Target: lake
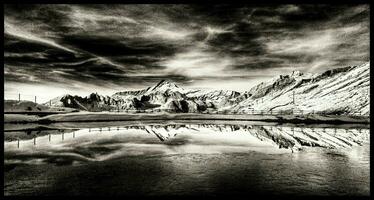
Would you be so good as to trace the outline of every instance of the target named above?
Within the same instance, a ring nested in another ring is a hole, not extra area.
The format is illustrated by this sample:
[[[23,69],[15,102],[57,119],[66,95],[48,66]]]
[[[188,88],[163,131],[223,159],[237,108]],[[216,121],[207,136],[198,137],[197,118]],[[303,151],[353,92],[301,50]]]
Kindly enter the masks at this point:
[[[155,121],[144,123],[123,122],[81,123],[56,124],[50,127],[36,124],[14,125],[5,125],[4,148],[5,178],[4,195],[175,195],[209,195],[213,196],[224,195],[260,194],[285,195],[355,195],[366,196],[370,194],[370,150],[369,127],[280,125],[267,123],[255,124],[243,122],[218,122],[184,123]]]

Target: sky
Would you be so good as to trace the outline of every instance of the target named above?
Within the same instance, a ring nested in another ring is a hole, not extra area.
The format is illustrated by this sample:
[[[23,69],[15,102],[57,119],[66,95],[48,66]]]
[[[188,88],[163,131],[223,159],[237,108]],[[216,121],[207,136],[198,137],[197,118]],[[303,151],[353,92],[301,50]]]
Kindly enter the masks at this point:
[[[297,70],[306,73],[319,73],[328,69],[362,64],[370,59],[369,29],[370,7],[364,4],[358,5],[231,5],[159,5],[155,4],[101,5],[4,5],[4,80],[5,98],[12,98],[19,93],[25,96],[37,95],[39,100],[46,101],[54,97],[65,94],[87,95],[94,91],[107,96],[119,91],[142,89],[155,84],[164,79],[171,81],[184,88],[209,89],[227,89],[242,92],[265,80]]]

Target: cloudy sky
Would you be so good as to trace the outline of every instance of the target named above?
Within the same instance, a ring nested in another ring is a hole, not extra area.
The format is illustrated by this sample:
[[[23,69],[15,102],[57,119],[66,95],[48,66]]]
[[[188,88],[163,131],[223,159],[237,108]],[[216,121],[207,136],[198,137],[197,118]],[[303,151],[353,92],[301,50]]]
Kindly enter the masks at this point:
[[[34,95],[36,93],[44,100],[67,93],[83,95],[93,92],[110,95],[117,91],[145,88],[165,79],[175,82],[182,87],[194,88],[229,89],[239,91],[249,90],[253,85],[278,75],[290,73],[294,70],[316,73],[333,68],[360,64],[369,61],[369,34],[369,5],[263,5],[259,6],[231,5],[4,5],[4,62],[5,97],[18,93]]]

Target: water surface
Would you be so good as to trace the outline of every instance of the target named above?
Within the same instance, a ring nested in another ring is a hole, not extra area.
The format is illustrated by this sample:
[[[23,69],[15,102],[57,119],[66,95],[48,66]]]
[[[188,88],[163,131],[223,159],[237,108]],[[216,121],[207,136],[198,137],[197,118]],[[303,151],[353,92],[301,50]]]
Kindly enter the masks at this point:
[[[162,195],[276,194],[311,195],[369,195],[369,156],[369,128],[313,127],[282,126],[271,124],[266,125],[234,124],[228,122],[220,124],[169,124],[151,123],[138,125],[100,124],[87,126],[83,124],[56,128],[35,126],[21,131],[14,127],[5,132],[5,195]]]

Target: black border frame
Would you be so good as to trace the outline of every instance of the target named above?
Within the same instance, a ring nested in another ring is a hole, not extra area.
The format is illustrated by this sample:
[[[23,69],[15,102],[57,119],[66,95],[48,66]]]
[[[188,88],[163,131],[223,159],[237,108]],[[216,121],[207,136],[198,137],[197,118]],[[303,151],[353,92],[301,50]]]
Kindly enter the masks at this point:
[[[80,0],[9,0],[4,0],[2,7],[2,11],[4,12],[4,4],[88,4],[96,3],[99,4],[253,4],[319,4],[369,4],[371,8],[372,3],[368,0],[343,0],[339,1],[307,0],[262,0],[246,1],[242,0],[240,1],[234,0],[185,0],[108,0],[106,1]],[[262,199],[266,198],[275,199],[331,199],[329,198],[338,199],[370,199],[373,187],[373,184],[370,184],[370,196],[366,197],[342,196],[256,196],[249,194],[246,196],[219,196],[215,197],[193,196],[169,196],[151,197],[141,196],[142,198],[178,199],[197,199],[195,198],[208,199],[224,198],[231,199]],[[31,198],[61,199],[82,198],[81,196],[56,196],[44,197],[36,196]],[[24,196],[4,196],[4,192],[2,198],[6,199],[21,198]],[[0,143],[2,151],[1,157],[4,158],[4,141]],[[4,170],[2,170],[2,176],[1,185],[4,189]],[[99,198],[120,198],[115,196],[100,196]],[[370,33],[372,28],[372,14],[370,14]],[[2,80],[4,83],[4,70],[0,71]],[[372,168],[370,167],[370,183],[372,180]],[[126,198],[131,198],[138,199],[138,196],[129,196]],[[1,121],[5,121],[3,113],[1,116]],[[4,113],[3,108],[4,104],[2,103],[0,109]],[[4,159],[2,159],[2,169],[4,169]],[[372,35],[370,34],[370,46],[372,42]],[[370,48],[370,61],[372,57],[372,51]],[[374,148],[370,145],[370,153]],[[373,140],[371,136],[370,140],[371,144]],[[373,164],[370,158],[370,166]],[[370,81],[372,81],[372,77],[370,74]],[[372,91],[372,87],[370,87],[370,94]],[[372,113],[372,108],[370,105],[370,109]],[[5,18],[3,14],[1,18]],[[4,87],[0,88],[4,91]],[[122,195],[120,199],[124,199]],[[23,197],[27,199],[31,197]],[[1,140],[4,140],[3,136]],[[88,196],[87,196],[89,198],[93,198]]]

